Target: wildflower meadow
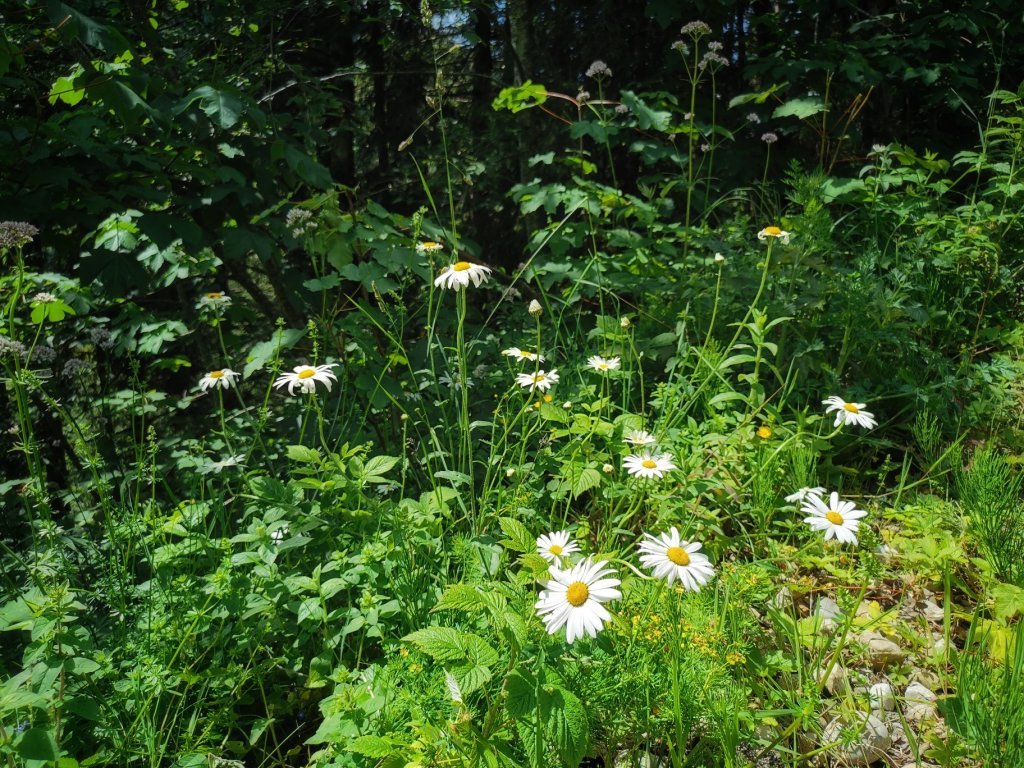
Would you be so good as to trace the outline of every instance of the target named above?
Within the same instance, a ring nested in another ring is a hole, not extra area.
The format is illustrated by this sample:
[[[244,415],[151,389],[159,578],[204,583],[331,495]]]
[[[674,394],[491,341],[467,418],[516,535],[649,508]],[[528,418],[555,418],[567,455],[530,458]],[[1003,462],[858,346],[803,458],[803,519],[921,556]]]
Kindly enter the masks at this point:
[[[14,2],[0,8],[0,381],[0,765],[372,768],[785,768],[843,766],[1020,768],[1024,762],[1024,19],[1015,3],[779,3],[391,2]]]

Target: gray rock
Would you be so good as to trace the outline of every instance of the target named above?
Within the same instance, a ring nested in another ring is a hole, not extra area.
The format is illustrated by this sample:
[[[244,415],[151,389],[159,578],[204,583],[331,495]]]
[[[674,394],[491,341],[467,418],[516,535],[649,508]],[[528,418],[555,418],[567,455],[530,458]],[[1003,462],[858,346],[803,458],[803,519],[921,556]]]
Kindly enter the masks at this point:
[[[931,622],[940,623],[944,621],[945,614],[944,609],[933,600],[928,599],[924,601],[921,612],[924,617]]]
[[[883,670],[901,663],[908,654],[896,644],[874,631],[860,633],[857,639],[866,646],[868,661],[875,670]]]
[[[887,682],[880,682],[871,686],[868,691],[870,706],[873,711],[892,711],[895,707],[895,696],[891,684]]]
[[[936,704],[937,695],[927,687],[916,681],[909,684],[904,693],[904,715],[908,721],[918,723],[926,719],[937,719],[938,715]]]
[[[836,718],[825,727],[822,737],[823,745],[837,743],[830,751],[842,764],[849,766],[868,766],[883,759],[892,742],[888,728],[883,720],[871,713],[863,721],[845,722],[840,718]],[[843,731],[852,728],[857,730],[857,736],[848,743],[843,743]]]
[[[815,615],[836,620],[840,619],[843,615],[841,610],[836,601],[829,597],[823,596],[817,602],[815,609]]]
[[[838,695],[849,690],[849,684],[847,671],[841,664],[837,663],[830,670],[827,678],[824,677],[827,666],[815,668],[815,679],[818,684],[823,685],[824,689],[833,695]]]

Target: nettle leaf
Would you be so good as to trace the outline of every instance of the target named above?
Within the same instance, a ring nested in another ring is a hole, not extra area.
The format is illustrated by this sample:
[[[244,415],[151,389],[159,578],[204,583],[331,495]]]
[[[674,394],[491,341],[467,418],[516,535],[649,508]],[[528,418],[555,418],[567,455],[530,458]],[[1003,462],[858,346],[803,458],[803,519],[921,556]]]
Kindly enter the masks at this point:
[[[535,696],[536,682],[531,673],[514,670],[507,676],[506,691],[506,709],[509,715],[514,718],[521,717],[531,714],[536,711],[536,700]]]
[[[583,705],[577,696],[564,688],[557,687],[549,692],[542,689],[541,704],[542,715],[545,721],[547,732],[554,742],[556,750],[563,761],[570,766],[577,766],[586,752],[589,735],[589,725]]]
[[[402,640],[412,643],[435,660],[440,661],[456,661],[465,657],[460,640],[461,633],[456,629],[445,627],[427,627],[405,636]]]
[[[513,551],[524,553],[533,552],[536,548],[536,539],[524,525],[515,519],[507,517],[500,517],[499,522],[502,531],[507,538],[499,543],[504,547]]]
[[[484,607],[486,603],[484,596],[474,586],[459,583],[449,586],[435,605],[430,611],[434,612],[444,610],[463,610],[468,611]]]

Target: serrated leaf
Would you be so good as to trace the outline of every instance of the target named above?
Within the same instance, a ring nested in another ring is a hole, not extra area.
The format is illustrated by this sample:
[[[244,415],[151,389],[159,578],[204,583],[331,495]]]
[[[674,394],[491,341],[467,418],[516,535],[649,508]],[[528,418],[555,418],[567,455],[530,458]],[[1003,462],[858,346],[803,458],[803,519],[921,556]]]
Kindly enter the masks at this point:
[[[386,456],[374,456],[367,461],[363,469],[364,480],[368,482],[383,482],[384,478],[382,476],[396,466],[400,460],[398,457]]]
[[[547,730],[555,745],[556,750],[563,761],[570,766],[577,766],[586,752],[589,735],[589,726],[583,704],[576,695],[563,688],[555,688],[549,692],[545,691],[541,698],[541,707]]]
[[[432,612],[444,610],[471,610],[483,607],[485,603],[484,597],[475,587],[465,584],[454,584],[447,588],[433,608]]]
[[[393,750],[393,746],[390,740],[383,737],[372,735],[358,736],[347,745],[348,750],[367,757],[380,758],[389,756]]]
[[[290,460],[300,463],[317,464],[321,463],[322,459],[318,450],[300,445],[291,445],[287,447],[287,455]]]
[[[500,542],[502,546],[517,552],[533,552],[536,548],[536,540],[522,523],[510,517],[501,517],[498,522],[507,539]]]
[[[460,639],[461,632],[452,628],[444,627],[427,627],[405,636],[402,640],[412,643],[435,660],[445,662],[463,659],[465,655]]]
[[[506,692],[506,709],[509,715],[514,718],[526,716],[534,712],[536,708],[536,700],[535,696],[536,684],[532,675],[514,669],[508,676],[505,688]]]

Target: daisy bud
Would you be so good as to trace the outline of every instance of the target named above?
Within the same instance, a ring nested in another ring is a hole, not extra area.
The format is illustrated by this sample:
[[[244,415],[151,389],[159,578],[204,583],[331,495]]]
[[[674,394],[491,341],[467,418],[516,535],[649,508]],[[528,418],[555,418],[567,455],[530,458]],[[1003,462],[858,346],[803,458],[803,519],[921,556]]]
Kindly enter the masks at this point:
[[[613,465],[607,463],[603,465],[602,470],[605,474],[610,474],[614,472],[614,468]]]
[[[513,477],[515,473],[515,469],[513,468],[508,468],[506,471],[506,477],[509,478]]]
[[[714,255],[714,263],[724,263],[726,259],[723,254],[716,252]]]
[[[528,313],[534,317],[539,318],[543,312],[543,309],[540,303],[536,300],[531,300],[531,301],[528,307]]]
[[[629,328],[631,324],[630,318],[623,316],[620,320],[620,327],[625,330]]]

